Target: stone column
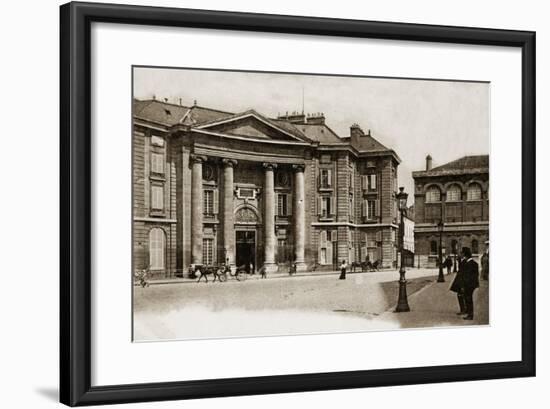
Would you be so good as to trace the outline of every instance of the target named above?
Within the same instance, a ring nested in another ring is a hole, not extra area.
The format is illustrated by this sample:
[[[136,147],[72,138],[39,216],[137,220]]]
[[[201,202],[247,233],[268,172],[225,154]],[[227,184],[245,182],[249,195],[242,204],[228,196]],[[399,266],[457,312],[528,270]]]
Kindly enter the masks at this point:
[[[263,198],[265,207],[264,214],[264,226],[265,230],[264,251],[264,267],[266,268],[266,272],[277,272],[277,265],[275,262],[276,242],[275,229],[275,203],[274,180],[274,170],[277,166],[277,164],[267,163],[263,164],[265,171],[265,178]]]
[[[223,239],[225,256],[224,263],[228,258],[228,263],[231,267],[235,265],[235,242],[234,219],[234,204],[233,200],[234,194],[234,180],[233,169],[237,162],[236,160],[230,159],[223,159],[222,161],[224,169],[223,192]]]
[[[192,168],[191,197],[191,243],[192,247],[191,256],[191,264],[202,264],[203,260],[202,250],[203,230],[203,182],[202,169],[203,163],[206,159],[205,157],[196,155],[191,155]]]
[[[305,223],[305,194],[304,171],[304,165],[293,165],[295,173],[294,184],[294,231],[295,245],[294,243],[295,256],[295,260],[297,271],[306,271],[305,254],[305,238],[306,234]]]

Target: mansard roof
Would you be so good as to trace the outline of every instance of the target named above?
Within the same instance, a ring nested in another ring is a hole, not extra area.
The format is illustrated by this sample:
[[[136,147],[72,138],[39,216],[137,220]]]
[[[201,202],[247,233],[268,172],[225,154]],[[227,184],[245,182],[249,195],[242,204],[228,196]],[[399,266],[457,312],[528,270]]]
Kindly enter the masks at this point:
[[[466,156],[431,169],[431,170],[413,172],[413,178],[420,177],[429,177],[454,175],[489,173],[489,155],[469,155],[471,156]]]

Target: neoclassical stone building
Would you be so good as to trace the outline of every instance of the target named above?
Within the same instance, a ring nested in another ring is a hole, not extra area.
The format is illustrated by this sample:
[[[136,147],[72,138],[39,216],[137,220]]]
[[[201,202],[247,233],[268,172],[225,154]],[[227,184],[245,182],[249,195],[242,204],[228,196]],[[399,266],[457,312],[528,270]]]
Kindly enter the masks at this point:
[[[415,184],[415,248],[417,263],[424,267],[436,267],[438,258],[440,234],[437,225],[441,220],[444,224],[442,236],[442,253],[449,254],[459,253],[462,247],[470,247],[475,258],[479,258],[483,252],[489,237],[489,155],[467,156],[437,167],[432,168],[432,159],[429,154],[426,158],[426,170],[413,172],[413,177]]]
[[[154,277],[179,275],[191,264],[218,264],[227,259],[232,266],[252,263],[255,269],[265,265],[268,271],[287,268],[293,260],[301,271],[312,268],[332,269],[339,261],[380,260],[383,267],[395,266],[397,250],[397,207],[396,203],[398,156],[356,125],[351,126],[349,135],[339,136],[327,125],[323,114],[307,115],[295,113],[269,118],[253,110],[235,114],[194,105],[184,106],[154,100],[133,100],[133,249],[134,269],[150,268]]]

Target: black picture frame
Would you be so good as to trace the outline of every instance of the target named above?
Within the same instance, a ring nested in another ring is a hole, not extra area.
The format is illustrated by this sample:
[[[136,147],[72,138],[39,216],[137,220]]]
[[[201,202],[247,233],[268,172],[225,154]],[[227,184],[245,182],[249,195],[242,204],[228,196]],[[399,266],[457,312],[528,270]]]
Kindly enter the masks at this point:
[[[60,231],[60,401],[69,406],[277,393],[503,378],[535,376],[535,101],[535,32],[304,17],[121,5],[85,3],[63,4],[60,9],[61,26],[60,33]],[[515,47],[522,48],[522,144],[521,161],[522,183],[522,334],[522,357],[520,361],[407,368],[223,379],[99,386],[91,386],[91,113],[91,77],[91,22],[236,30],[251,32],[264,32],[334,36]]]

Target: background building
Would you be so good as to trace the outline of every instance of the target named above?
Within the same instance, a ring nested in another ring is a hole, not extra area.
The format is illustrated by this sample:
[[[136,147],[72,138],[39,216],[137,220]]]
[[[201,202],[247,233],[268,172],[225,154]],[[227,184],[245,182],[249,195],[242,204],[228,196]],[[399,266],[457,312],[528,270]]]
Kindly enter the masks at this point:
[[[453,254],[460,251],[461,247],[470,247],[475,258],[479,258],[484,251],[484,247],[489,235],[489,155],[467,156],[432,169],[432,159],[429,154],[426,158],[426,170],[413,172],[413,177],[415,184],[415,247],[417,262],[421,267],[436,267],[439,248],[439,232],[437,226],[440,220],[444,222],[442,249],[444,254]]]
[[[299,270],[313,268],[332,269],[339,261],[380,260],[382,267],[396,266],[397,207],[396,203],[398,156],[356,125],[351,126],[349,136],[339,137],[327,126],[323,114],[285,114],[273,120],[253,110],[235,114],[194,105],[189,107],[154,100],[133,100],[133,194],[134,224],[133,233],[134,269],[150,268],[153,276],[168,276],[181,273],[190,264],[216,264],[228,259],[232,265],[252,263],[256,269],[263,265],[270,271],[283,268],[296,260]]]

